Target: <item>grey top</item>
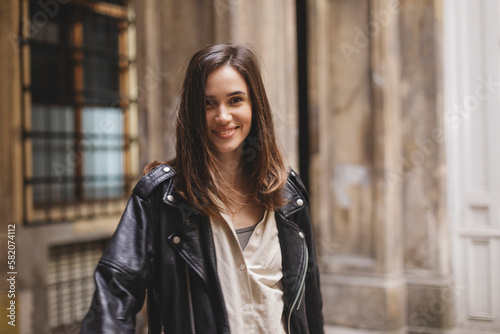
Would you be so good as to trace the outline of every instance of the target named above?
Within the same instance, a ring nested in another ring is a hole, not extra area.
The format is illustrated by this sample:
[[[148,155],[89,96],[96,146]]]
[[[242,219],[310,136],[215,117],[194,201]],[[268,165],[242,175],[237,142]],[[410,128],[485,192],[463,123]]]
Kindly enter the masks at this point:
[[[244,228],[238,229],[235,230],[241,249],[244,250],[247,245],[252,234],[258,224],[255,224],[255,225]]]

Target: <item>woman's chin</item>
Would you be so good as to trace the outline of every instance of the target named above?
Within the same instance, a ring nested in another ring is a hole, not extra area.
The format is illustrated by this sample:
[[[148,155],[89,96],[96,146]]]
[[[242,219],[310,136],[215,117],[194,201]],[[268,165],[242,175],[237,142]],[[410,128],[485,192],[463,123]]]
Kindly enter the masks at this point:
[[[215,151],[217,155],[224,156],[241,156],[242,152],[242,145],[237,146],[233,145],[225,145],[221,146],[215,146]]]
[[[215,149],[218,155],[219,154],[228,155],[237,154],[241,154],[241,152],[239,152],[237,148],[217,148]]]

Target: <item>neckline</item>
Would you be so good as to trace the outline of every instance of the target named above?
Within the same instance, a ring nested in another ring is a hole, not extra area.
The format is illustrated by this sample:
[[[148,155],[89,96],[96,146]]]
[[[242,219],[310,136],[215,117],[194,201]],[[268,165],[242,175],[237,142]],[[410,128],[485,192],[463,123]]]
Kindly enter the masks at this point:
[[[257,226],[259,223],[256,224],[251,226],[238,229],[235,229],[235,231],[237,234],[250,232],[255,230]]]

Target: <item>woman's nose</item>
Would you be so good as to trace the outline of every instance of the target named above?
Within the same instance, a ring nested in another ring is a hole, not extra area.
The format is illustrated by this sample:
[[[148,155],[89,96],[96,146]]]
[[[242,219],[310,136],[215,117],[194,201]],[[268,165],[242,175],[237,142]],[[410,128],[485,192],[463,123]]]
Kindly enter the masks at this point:
[[[230,121],[232,117],[230,112],[229,111],[225,106],[221,105],[218,108],[218,110],[215,121],[222,123],[226,123]]]

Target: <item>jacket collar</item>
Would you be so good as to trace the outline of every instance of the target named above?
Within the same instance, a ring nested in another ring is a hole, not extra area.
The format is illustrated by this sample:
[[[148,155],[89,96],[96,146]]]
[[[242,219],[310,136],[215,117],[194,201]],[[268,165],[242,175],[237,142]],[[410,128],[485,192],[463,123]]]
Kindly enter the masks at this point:
[[[301,191],[300,184],[295,180],[296,176],[295,172],[291,171],[288,176],[283,192],[284,198],[288,201],[281,207],[277,211],[284,216],[288,217],[304,208],[307,200],[307,195],[304,195],[305,190]],[[175,192],[173,179],[174,180],[176,173],[171,166],[172,170],[172,173],[169,178],[166,187],[163,197],[163,201],[168,205],[178,207],[180,208],[184,219],[188,219],[193,215],[200,215],[199,211],[192,208],[182,201],[180,197]]]
[[[279,209],[277,211],[283,215],[283,216],[288,217],[293,214],[301,210],[305,207],[306,200],[289,177],[285,186],[283,190],[284,194],[284,198],[287,200],[286,204]]]

